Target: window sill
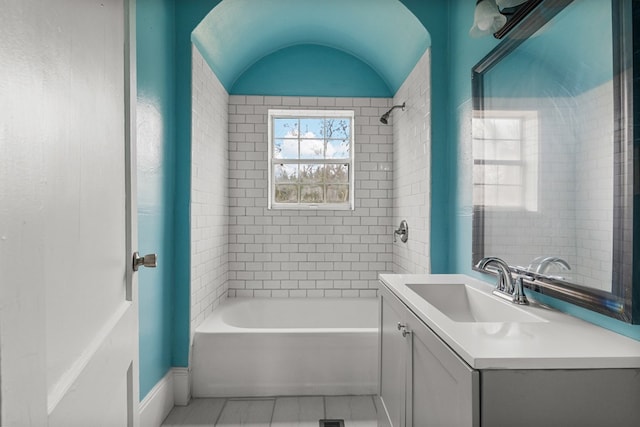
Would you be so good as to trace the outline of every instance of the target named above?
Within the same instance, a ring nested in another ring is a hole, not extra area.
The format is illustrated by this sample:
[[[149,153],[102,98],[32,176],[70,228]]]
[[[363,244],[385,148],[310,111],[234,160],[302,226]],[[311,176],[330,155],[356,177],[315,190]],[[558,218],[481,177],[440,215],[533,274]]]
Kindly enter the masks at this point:
[[[348,204],[324,204],[320,205],[294,204],[273,204],[267,208],[270,210],[286,210],[309,211],[346,211],[355,209],[354,207]]]

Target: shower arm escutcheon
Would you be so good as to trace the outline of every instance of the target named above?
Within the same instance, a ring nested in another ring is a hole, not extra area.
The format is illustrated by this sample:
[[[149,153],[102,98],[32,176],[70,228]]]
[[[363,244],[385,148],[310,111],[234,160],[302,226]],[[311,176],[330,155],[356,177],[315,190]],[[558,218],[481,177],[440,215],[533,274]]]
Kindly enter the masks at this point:
[[[403,243],[406,243],[408,240],[408,233],[409,235],[408,225],[406,220],[402,220],[398,229],[394,231],[393,238],[394,238],[394,242],[397,242],[397,235],[398,235],[402,236],[400,238]]]

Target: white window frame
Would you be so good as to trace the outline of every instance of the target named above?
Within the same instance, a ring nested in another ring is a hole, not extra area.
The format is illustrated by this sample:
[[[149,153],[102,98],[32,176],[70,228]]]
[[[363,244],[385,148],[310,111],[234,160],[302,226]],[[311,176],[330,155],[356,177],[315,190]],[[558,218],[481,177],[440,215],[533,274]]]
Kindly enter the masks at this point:
[[[539,142],[538,127],[539,119],[537,111],[520,110],[484,110],[474,116],[473,120],[496,119],[508,119],[518,121],[520,126],[520,135],[512,140],[517,140],[520,145],[520,158],[516,160],[502,160],[487,158],[477,158],[473,155],[473,166],[496,165],[514,166],[520,170],[521,177],[520,192],[521,199],[514,205],[503,205],[499,203],[488,204],[482,195],[483,207],[498,211],[517,211],[524,210],[534,212],[538,211],[539,198],[538,191],[538,150]],[[479,192],[483,192],[488,185],[477,183],[473,181],[474,204],[476,204],[475,195]],[[473,135],[472,145],[483,141],[491,141],[491,138],[486,138],[482,135]],[[500,183],[491,185],[501,187]]]
[[[278,109],[268,109],[268,209],[305,210],[355,210],[355,204],[355,142],[354,133],[355,122],[353,110],[310,110]],[[275,118],[348,118],[350,122],[350,143],[348,159],[274,159],[274,136],[273,124]],[[349,202],[341,203],[275,203],[275,168],[276,164],[348,164],[349,172]]]

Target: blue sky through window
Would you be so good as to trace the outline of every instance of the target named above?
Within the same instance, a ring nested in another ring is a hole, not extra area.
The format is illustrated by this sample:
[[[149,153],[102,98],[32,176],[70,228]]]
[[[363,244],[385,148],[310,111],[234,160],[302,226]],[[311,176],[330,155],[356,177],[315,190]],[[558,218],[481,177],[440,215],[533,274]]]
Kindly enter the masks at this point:
[[[274,118],[273,124],[274,128],[273,134],[275,139],[274,144],[274,158],[281,159],[348,159],[350,155],[350,144],[351,124],[349,119],[341,118]]]

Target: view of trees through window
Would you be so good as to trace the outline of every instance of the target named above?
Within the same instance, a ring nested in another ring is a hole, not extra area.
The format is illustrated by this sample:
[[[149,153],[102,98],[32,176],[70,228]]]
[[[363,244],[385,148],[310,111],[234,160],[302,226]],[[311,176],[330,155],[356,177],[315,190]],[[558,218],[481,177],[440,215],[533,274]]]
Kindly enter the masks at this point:
[[[304,116],[300,117],[276,115],[271,116],[272,133],[272,170],[273,188],[272,202],[279,204],[315,204],[349,204],[352,167],[352,142],[351,138],[352,117],[317,116],[313,117]]]

